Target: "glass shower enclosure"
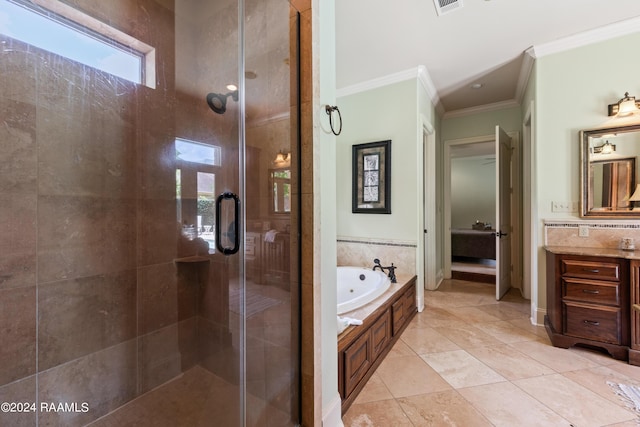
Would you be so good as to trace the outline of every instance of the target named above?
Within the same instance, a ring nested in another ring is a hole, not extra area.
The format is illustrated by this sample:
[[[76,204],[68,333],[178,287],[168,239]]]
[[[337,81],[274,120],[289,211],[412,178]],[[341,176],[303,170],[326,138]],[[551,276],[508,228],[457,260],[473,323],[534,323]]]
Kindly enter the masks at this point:
[[[299,165],[298,14],[287,0],[0,0],[0,369],[0,426],[294,426],[300,424]]]

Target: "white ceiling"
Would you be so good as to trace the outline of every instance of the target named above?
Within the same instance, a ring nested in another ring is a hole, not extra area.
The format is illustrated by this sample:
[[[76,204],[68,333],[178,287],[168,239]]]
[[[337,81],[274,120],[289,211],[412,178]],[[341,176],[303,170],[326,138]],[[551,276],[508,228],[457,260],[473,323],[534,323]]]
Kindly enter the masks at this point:
[[[583,32],[640,16],[640,0],[463,0],[463,7],[438,17],[433,0],[336,0],[336,79],[338,91],[416,68],[421,65],[425,66],[437,93],[441,111],[451,112],[483,105],[517,100],[516,94],[525,51],[531,47],[544,45]],[[473,90],[468,87],[475,82],[485,84],[481,89]]]

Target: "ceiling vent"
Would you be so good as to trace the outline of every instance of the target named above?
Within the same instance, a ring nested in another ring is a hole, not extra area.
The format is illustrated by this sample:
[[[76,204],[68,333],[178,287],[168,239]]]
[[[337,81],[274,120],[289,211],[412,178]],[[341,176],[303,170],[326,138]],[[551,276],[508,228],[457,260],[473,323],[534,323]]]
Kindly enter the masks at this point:
[[[434,2],[438,16],[441,16],[452,11],[463,7],[463,0],[434,0]]]

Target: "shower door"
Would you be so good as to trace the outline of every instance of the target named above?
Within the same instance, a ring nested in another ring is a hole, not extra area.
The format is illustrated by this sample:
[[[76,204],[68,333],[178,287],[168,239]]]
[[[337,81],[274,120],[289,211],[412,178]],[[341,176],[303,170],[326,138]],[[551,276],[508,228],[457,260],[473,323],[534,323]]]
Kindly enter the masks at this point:
[[[293,426],[299,424],[299,276],[298,138],[298,15],[287,0],[0,0],[0,343],[0,402],[8,403],[0,413],[0,425],[23,426],[57,425],[72,426]]]

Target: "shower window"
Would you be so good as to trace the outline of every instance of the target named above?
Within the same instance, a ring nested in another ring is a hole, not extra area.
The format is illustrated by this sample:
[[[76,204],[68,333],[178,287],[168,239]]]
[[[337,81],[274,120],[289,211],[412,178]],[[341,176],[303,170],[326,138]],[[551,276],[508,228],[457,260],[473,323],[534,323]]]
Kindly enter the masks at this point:
[[[37,1],[41,6],[23,0],[0,0],[0,33],[31,45],[133,82],[155,88],[154,56],[156,51],[151,47],[121,32],[58,1],[43,0]]]
[[[214,231],[215,225],[214,217],[215,189],[215,173],[197,172],[197,235],[209,244],[210,252],[213,253],[215,246],[215,235]]]
[[[221,166],[222,148],[218,146],[202,143],[182,138],[176,138],[174,143],[176,160],[180,167],[176,172],[176,191],[177,217],[182,227],[182,234],[191,240],[198,237],[207,242],[211,254],[215,253],[215,233],[214,206],[216,195],[216,171]]]
[[[176,158],[180,160],[193,163],[197,163],[214,166],[221,166],[221,147],[180,138],[175,138]]]

